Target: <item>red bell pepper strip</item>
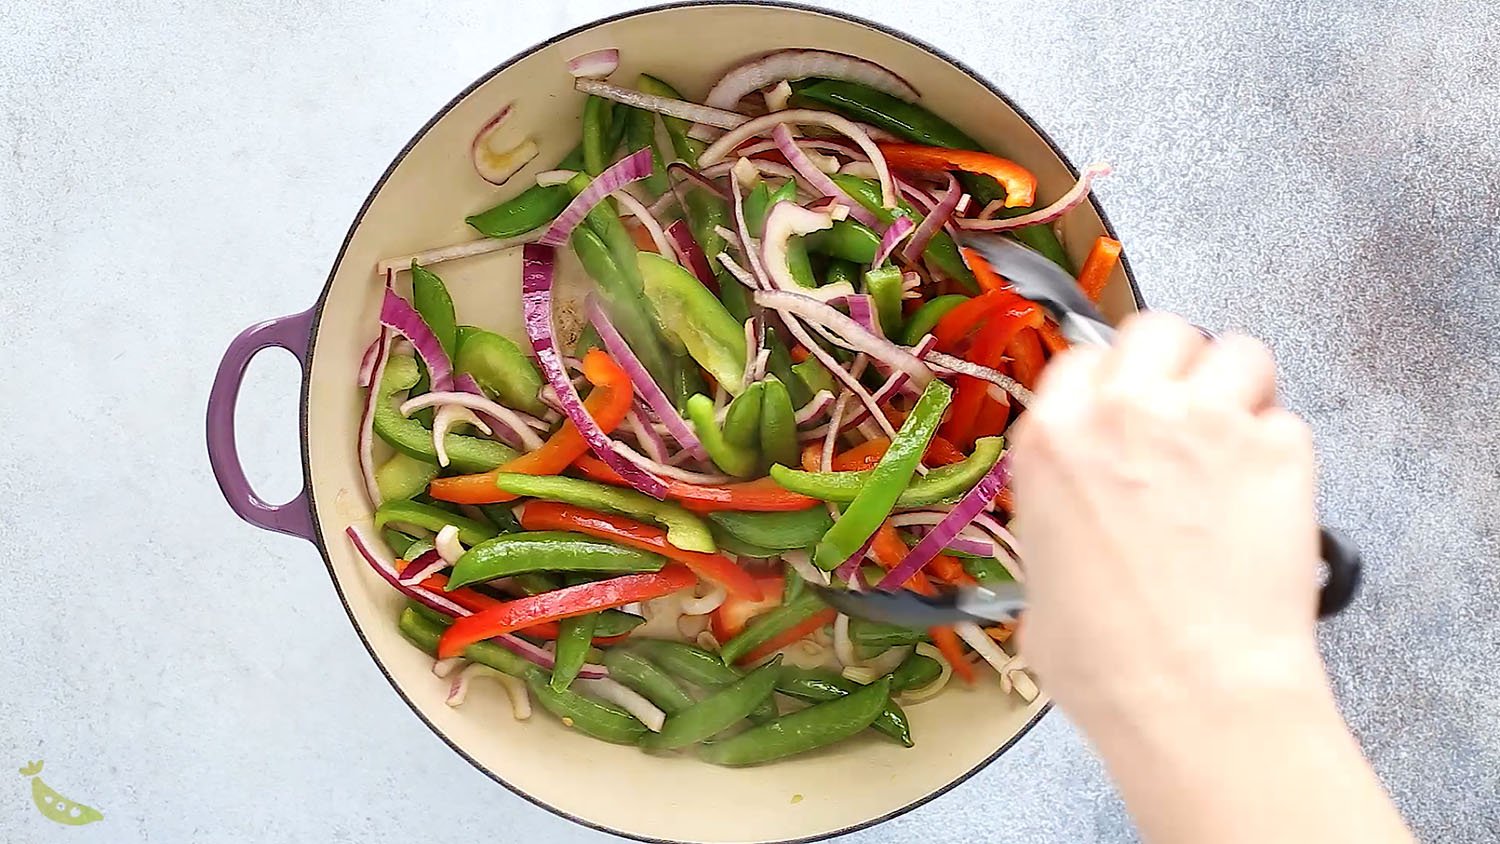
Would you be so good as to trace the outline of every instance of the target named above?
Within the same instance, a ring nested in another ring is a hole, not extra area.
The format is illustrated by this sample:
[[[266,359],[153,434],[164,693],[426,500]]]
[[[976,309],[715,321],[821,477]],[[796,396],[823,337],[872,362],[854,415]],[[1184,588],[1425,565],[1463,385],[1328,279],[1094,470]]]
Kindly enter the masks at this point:
[[[477,613],[497,607],[505,602],[467,587],[462,587],[449,592],[444,592],[448,581],[446,575],[434,574],[421,581],[420,586],[433,592],[441,593],[447,598],[470,612]],[[559,627],[554,621],[519,629],[517,633],[534,638],[548,640],[556,639],[559,634]],[[627,638],[625,635],[612,637],[595,637],[592,642],[603,645],[612,644]]]
[[[834,621],[837,615],[836,610],[830,608],[819,612],[793,627],[773,637],[750,651],[736,661],[738,665],[751,664],[793,644]]]
[[[1056,355],[1068,350],[1072,344],[1063,336],[1059,327],[1049,319],[1043,325],[1039,331],[1042,343],[1049,355]]]
[[[767,512],[801,510],[820,505],[819,500],[788,491],[768,477],[750,481],[712,486],[701,486],[670,479],[666,480],[668,498],[680,503],[688,510],[699,513],[729,510]],[[626,485],[622,478],[606,464],[594,457],[586,455],[577,460],[575,465],[586,478],[618,486]]]
[[[1100,237],[1096,241],[1078,276],[1079,285],[1093,302],[1098,302],[1119,261],[1122,245],[1119,241],[1106,237]]]
[[[932,627],[928,632],[938,650],[951,665],[955,674],[967,684],[972,685],[976,679],[974,667],[966,660],[961,642],[953,628],[949,627]]]
[[[741,633],[753,617],[781,606],[786,581],[781,575],[761,575],[754,578],[761,590],[762,596],[759,600],[748,600],[731,595],[712,613],[710,627],[717,642],[725,643]]]
[[[438,646],[439,659],[460,655],[470,645],[483,640],[547,622],[551,622],[660,597],[694,585],[698,580],[691,571],[681,565],[670,565],[655,573],[633,574],[577,585],[501,603],[495,607],[457,620],[443,633]]]
[[[934,576],[949,584],[960,585],[971,585],[977,582],[965,569],[957,558],[947,554],[938,554],[927,565]]]
[[[1014,162],[989,153],[905,143],[882,143],[878,146],[891,167],[915,170],[956,170],[990,176],[1006,190],[1005,207],[1028,207],[1034,203],[1037,180],[1032,173]]]
[[[952,354],[961,354],[963,342],[996,313],[1005,308],[1016,308],[1032,303],[1010,290],[999,290],[983,294],[959,305],[942,317],[933,331],[939,349]]]
[[[489,472],[435,479],[429,486],[429,493],[434,499],[463,504],[499,503],[514,500],[519,496],[498,489],[495,481],[501,472],[510,472],[537,475],[557,475],[588,451],[589,446],[572,421],[568,420],[541,447]],[[596,388],[583,403],[587,411],[605,433],[611,432],[621,423],[631,406],[633,389],[627,374],[603,351],[591,349],[583,360],[584,374]]]
[[[890,442],[888,438],[877,437],[855,446],[835,456],[832,463],[832,471],[857,471],[874,468],[889,448]],[[923,462],[930,466],[941,466],[963,461],[967,457],[943,437],[934,437],[930,442],[924,454]],[[811,471],[816,471],[818,467],[814,467]]]
[[[670,543],[663,529],[619,516],[601,513],[566,504],[543,501],[533,501],[526,504],[520,518],[520,524],[528,530],[559,530],[576,532],[609,540],[621,545],[653,552],[686,566],[701,578],[724,587],[729,596],[755,601],[762,599],[762,589],[755,579],[728,557],[720,553],[705,553],[683,550]]]
[[[982,291],[989,292],[1007,289],[1011,286],[1006,282],[976,250],[966,247],[961,249],[961,253],[966,263],[974,275]]]
[[[1046,324],[1044,320],[1038,320],[1038,326],[1034,328],[1030,327],[1022,329],[1006,347],[1006,353],[1011,359],[1011,371],[1016,380],[1029,389],[1034,389],[1045,365],[1045,359],[1039,331]]]
[[[1026,300],[1017,298],[1020,305],[1009,309],[1003,314],[993,314],[980,330],[978,336],[966,357],[974,363],[994,369],[1000,367],[1003,362],[1005,349],[1023,328],[1035,327],[1041,323],[1042,314],[1039,308]],[[941,430],[942,435],[960,449],[971,449],[978,433],[977,423],[989,391],[989,382],[968,376],[960,376],[948,419]]]

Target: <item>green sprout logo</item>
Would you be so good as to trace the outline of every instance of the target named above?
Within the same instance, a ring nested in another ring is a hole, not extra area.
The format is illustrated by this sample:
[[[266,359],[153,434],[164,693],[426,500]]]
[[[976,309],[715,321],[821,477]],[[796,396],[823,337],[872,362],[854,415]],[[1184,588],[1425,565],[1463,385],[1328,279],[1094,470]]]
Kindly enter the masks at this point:
[[[34,803],[43,816],[57,823],[72,826],[79,826],[102,820],[103,816],[99,811],[63,797],[43,782],[38,775],[42,772],[43,763],[40,759],[20,769],[21,775],[32,777],[32,797]]]

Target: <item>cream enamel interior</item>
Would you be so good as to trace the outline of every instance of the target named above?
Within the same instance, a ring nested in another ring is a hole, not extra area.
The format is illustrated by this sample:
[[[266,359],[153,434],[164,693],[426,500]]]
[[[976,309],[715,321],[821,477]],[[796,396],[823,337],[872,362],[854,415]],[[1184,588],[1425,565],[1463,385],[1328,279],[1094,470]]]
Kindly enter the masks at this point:
[[[404,642],[394,624],[402,599],[366,568],[342,536],[346,525],[370,518],[354,453],[361,398],[353,384],[361,353],[373,335],[382,284],[372,270],[378,259],[472,238],[463,218],[523,189],[538,171],[549,168],[577,141],[582,97],[572,90],[565,60],[595,48],[618,47],[623,61],[615,79],[630,80],[643,71],[663,76],[696,99],[739,56],[788,47],[818,47],[862,56],[900,72],[923,93],[923,103],[990,146],[1033,170],[1040,179],[1039,205],[1062,194],[1073,181],[1065,166],[1025,121],[978,82],[940,57],[892,35],[828,14],[784,8],[720,5],[662,9],[603,23],[536,50],[495,75],[458,102],[417,141],[373,199],[336,270],[317,329],[307,408],[310,478],[330,566],[357,625],[386,672],[429,722],[487,771],[543,804],[598,826],[636,837],[709,842],[790,840],[818,836],[868,822],[920,801],[982,764],[1035,717],[1044,702],[1025,705],[990,681],[970,690],[956,688],[908,710],[917,747],[907,750],[871,734],[826,752],[756,769],[732,770],[712,767],[688,757],[657,758],[571,733],[544,713],[515,723],[499,687],[478,687],[461,709],[444,705],[447,682],[431,675],[431,659]],[[519,250],[444,264],[438,270],[456,297],[460,319],[521,336]],[[533,136],[544,152],[505,187],[489,186],[473,172],[468,147],[474,132],[507,102],[517,103],[510,131]],[[1079,262],[1104,226],[1087,204],[1066,218],[1064,244]],[[1106,294],[1105,309],[1117,317],[1133,305],[1123,271]]]

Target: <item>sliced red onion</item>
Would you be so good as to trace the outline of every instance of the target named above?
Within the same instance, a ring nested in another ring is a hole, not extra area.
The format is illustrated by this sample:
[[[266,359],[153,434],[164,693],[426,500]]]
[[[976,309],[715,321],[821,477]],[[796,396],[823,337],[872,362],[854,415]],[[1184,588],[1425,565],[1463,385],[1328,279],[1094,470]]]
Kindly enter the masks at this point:
[[[820,452],[819,469],[823,472],[828,472],[832,470],[833,457],[841,424],[848,401],[849,393],[845,391],[839,398],[833,409],[831,421],[824,436]],[[830,514],[837,518],[838,514],[830,503],[829,508]]]
[[[981,213],[979,219],[959,219],[958,226],[966,230],[1003,231],[1050,223],[1085,201],[1096,178],[1109,175],[1112,171],[1108,163],[1094,163],[1086,167],[1073,187],[1055,202],[1041,209],[1019,216],[1003,219],[994,219],[995,214],[1005,207],[1003,201],[991,202]]]
[[[874,179],[878,178],[878,174],[872,164],[866,160],[856,160],[843,165],[840,169],[840,174],[853,176],[864,179]]]
[[[889,591],[897,589],[945,548],[950,540],[971,523],[1007,483],[1009,476],[1009,455],[1003,455],[970,491],[965,494],[946,517],[924,536],[901,563],[890,570],[878,584],[878,588]]]
[[[414,261],[419,266],[427,267],[453,260],[478,256],[516,247],[538,240],[542,234],[540,229],[514,237],[502,239],[485,238],[395,257],[383,259],[376,263],[376,271],[379,276],[408,270]]]
[[[609,196],[627,185],[651,175],[653,166],[651,148],[647,146],[613,164],[592,181],[590,185],[570,202],[537,242],[545,246],[554,247],[562,245],[571,233],[592,208]]]
[[[357,381],[359,387],[364,388],[372,386],[372,379],[377,361],[377,354],[381,346],[381,340],[378,335],[366,349],[362,356]]]
[[[917,226],[909,216],[901,216],[896,218],[883,234],[879,243],[872,265],[874,267],[879,267],[886,263],[892,253],[901,241],[917,230]]]
[[[866,293],[852,296],[845,297],[845,303],[849,310],[849,316],[861,327],[872,334],[881,337],[885,336],[879,324],[875,307],[871,296]]]
[[[468,424],[477,428],[487,435],[493,434],[493,430],[470,409],[456,404],[445,404],[439,407],[435,416],[431,434],[434,450],[440,466],[447,467],[450,463],[446,448],[446,438],[451,428],[459,424]]]
[[[947,547],[964,553],[993,558],[1001,562],[1017,581],[1025,581],[1013,553],[1017,548],[1012,534],[988,514],[981,512],[975,516],[974,521],[950,541]],[[925,534],[927,528],[941,523],[948,515],[948,511],[936,510],[918,510],[895,514],[890,518],[895,527],[913,527]]]
[[[682,220],[676,220],[666,228],[666,235],[674,249],[679,262],[693,273],[705,287],[717,292],[718,288],[717,280],[707,258],[693,236],[686,222]]]
[[[701,460],[706,460],[708,456],[700,440],[661,388],[650,375],[623,337],[608,319],[596,297],[590,295],[586,301],[586,315],[599,334],[605,348],[630,378],[639,395],[679,444]]]
[[[855,292],[846,284],[833,284],[815,288],[805,288],[793,278],[788,262],[788,242],[792,236],[802,236],[830,228],[836,219],[836,212],[813,211],[790,202],[782,201],[773,206],[767,217],[759,250],[762,267],[771,290],[798,291],[799,295],[821,302],[837,297],[851,295]],[[748,229],[744,229],[739,233],[748,245]],[[746,252],[753,257],[755,250],[746,248]]]
[[[818,418],[831,409],[835,401],[834,395],[826,390],[819,390],[805,405],[796,412],[795,421],[798,426],[806,424]]]
[[[522,415],[475,392],[437,391],[423,394],[409,399],[400,406],[401,415],[408,417],[417,410],[434,406],[460,406],[481,413],[491,421],[498,421],[526,451],[536,450],[543,445],[543,441],[536,433],[533,426]],[[545,426],[541,421],[532,419],[536,423]],[[460,380],[467,376],[460,376]]]
[[[909,264],[915,264],[923,254],[934,235],[951,219],[963,194],[958,182],[951,173],[947,173],[948,187],[940,200],[926,214],[921,225],[916,230],[901,252],[902,259]]]
[[[880,222],[873,213],[858,203],[833,181],[826,172],[818,168],[792,136],[786,124],[777,124],[772,131],[774,141],[793,169],[800,175],[821,195],[830,197],[847,208],[850,217],[878,231]]]
[[[736,180],[731,180],[731,198],[730,209],[742,250],[750,267],[750,276],[754,281],[750,289],[769,288],[773,286],[758,250],[751,245],[753,241],[749,233],[744,207],[743,194]],[[731,266],[732,261],[724,264],[738,278]],[[725,263],[725,256],[721,255],[718,260]]]
[[[502,147],[497,144],[502,127],[514,110],[512,104],[507,104],[493,117],[482,126],[471,141],[471,158],[477,173],[490,184],[502,185],[539,154],[538,145],[529,137],[507,147]]]
[[[764,94],[767,110],[772,112],[784,110],[788,107],[793,91],[790,85],[785,79]]]
[[[700,155],[699,167],[708,167],[727,158],[731,152],[746,140],[769,131],[782,124],[820,125],[837,131],[851,138],[870,160],[881,186],[883,208],[897,208],[897,198],[891,173],[883,155],[874,141],[865,130],[843,117],[827,112],[803,109],[792,109],[773,113],[752,119],[717,140]]]
[[[432,575],[440,572],[451,564],[443,559],[439,551],[434,548],[423,553],[408,563],[400,577],[400,581],[403,585],[415,587]]]
[[[905,372],[897,371],[892,373],[885,383],[872,396],[877,404],[883,404],[898,393],[904,391],[911,391],[908,387],[908,377]],[[870,417],[868,408],[862,408],[853,415],[844,421],[840,427],[840,433],[861,424]],[[936,345],[936,339],[931,335],[925,335],[913,350],[914,355],[921,359]],[[799,439],[818,439],[826,434],[829,427],[826,426],[799,434]]]
[[[938,368],[951,372],[971,376],[995,385],[1019,402],[1023,407],[1029,405],[1033,399],[1031,391],[1013,379],[993,369],[975,364],[966,360],[939,352],[933,351],[925,355],[923,359]]]
[[[380,323],[409,340],[427,368],[433,389],[440,391],[454,391],[454,385],[452,365],[437,338],[418,313],[407,301],[396,294],[388,280],[386,286],[380,314]]]
[[[680,161],[674,161],[668,165],[669,173],[678,175],[713,193],[726,201],[730,199],[729,194],[712,180],[693,168]]]
[[[657,432],[652,424],[643,419],[643,415],[638,407],[632,407],[625,419],[625,423],[629,431],[635,438],[645,452],[648,458],[656,462],[662,462],[666,460],[665,442]]]
[[[609,438],[589,414],[565,370],[552,328],[552,291],[555,261],[555,249],[539,244],[530,244],[523,251],[523,309],[527,333],[547,381],[554,389],[566,415],[573,422],[596,455],[619,474],[631,487],[659,499],[665,498],[666,486],[661,480],[642,470],[615,450]],[[649,148],[643,148],[644,160],[650,162]]]
[[[402,582],[394,562],[383,545],[367,536],[361,528],[352,525],[346,528],[346,534],[356,550],[377,574],[405,596],[436,611],[452,617],[457,617],[469,614],[467,610],[440,594],[416,585],[408,585]]]
[[[812,77],[838,79],[860,83],[908,101],[915,101],[920,95],[911,85],[894,72],[862,58],[828,51],[808,49],[786,49],[745,61],[728,72],[713,86],[705,100],[706,105],[721,108],[732,108],[747,94],[773,84],[791,82]],[[694,126],[691,135],[701,140],[708,140],[716,135],[704,127]]]
[[[640,694],[615,681],[608,679],[582,679],[583,675],[579,674],[580,679],[573,684],[574,688],[619,706],[628,712],[653,732],[660,732],[666,717],[665,713]]]
[[[672,247],[660,223],[640,201],[624,190],[616,194],[616,199],[624,210],[636,218],[651,238],[661,256],[670,260],[677,260],[677,253]]]
[[[798,147],[809,150],[822,150],[831,152],[838,156],[843,156],[849,158],[853,161],[868,161],[868,157],[857,147],[844,141],[828,138],[797,138]]]
[[[467,666],[452,677],[445,703],[451,707],[459,707],[465,702],[469,688],[475,680],[481,677],[489,677],[498,682],[505,691],[511,707],[513,718],[524,721],[530,718],[532,711],[528,691],[524,681],[479,663],[474,663]]]
[[[570,59],[567,63],[568,71],[574,78],[601,79],[609,76],[619,67],[620,55],[619,50],[611,48],[592,51]]]
[[[707,179],[717,179],[736,174],[736,167],[751,167],[758,176],[796,180],[801,187],[811,191],[812,187],[796,170],[777,162],[747,158],[738,158],[731,161],[726,161],[704,168],[700,172]],[[746,179],[738,179],[743,186]]]
[[[865,587],[865,582],[861,570],[863,564],[869,553],[874,541],[873,533],[858,550],[836,568],[834,574],[835,578],[844,581],[853,591],[862,591]]]
[[[385,399],[381,394],[380,384],[387,364],[391,332],[383,326],[377,338],[371,365],[370,384],[362,412],[358,445],[358,454],[361,473],[372,508],[381,506],[382,498],[376,478],[373,451],[374,436],[373,431],[373,419],[379,403]]]
[[[692,102],[647,94],[637,90],[590,79],[578,79],[575,83],[575,90],[644,110],[728,129],[741,125],[749,119],[744,115],[728,110],[706,106]]]
[[[802,293],[783,290],[771,290],[755,292],[754,298],[761,305],[784,314],[792,314],[830,329],[843,340],[842,344],[854,351],[868,354],[878,362],[892,369],[906,373],[915,387],[924,388],[933,379],[933,373],[922,361],[905,349],[868,330],[826,303]]]
[[[564,185],[570,181],[577,175],[577,171],[569,170],[560,169],[556,170],[543,171],[536,176],[535,182],[540,187],[551,187],[560,185]]]

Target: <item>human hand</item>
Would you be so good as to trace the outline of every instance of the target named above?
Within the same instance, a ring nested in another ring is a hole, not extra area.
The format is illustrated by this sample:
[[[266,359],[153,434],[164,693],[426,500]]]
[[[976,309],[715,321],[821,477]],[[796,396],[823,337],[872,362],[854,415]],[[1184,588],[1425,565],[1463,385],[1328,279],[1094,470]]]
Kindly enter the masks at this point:
[[[1274,363],[1264,345],[1234,335],[1210,343],[1179,317],[1147,312],[1125,323],[1113,348],[1075,348],[1052,363],[1014,434],[1013,473],[1017,531],[1026,556],[1028,608],[1020,632],[1021,649],[1047,689],[1086,730],[1188,706],[1243,696],[1244,690],[1324,689],[1314,633],[1318,585],[1318,529],[1314,508],[1314,459],[1308,427],[1276,402]]]

